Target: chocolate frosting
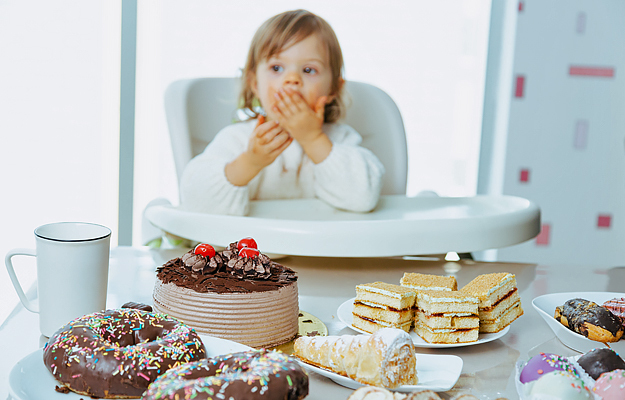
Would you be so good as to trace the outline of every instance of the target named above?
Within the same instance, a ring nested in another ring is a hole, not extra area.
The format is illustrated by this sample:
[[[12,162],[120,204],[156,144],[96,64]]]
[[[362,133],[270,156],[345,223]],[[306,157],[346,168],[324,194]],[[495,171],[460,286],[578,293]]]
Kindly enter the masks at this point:
[[[599,376],[605,372],[609,372],[618,369],[625,369],[625,362],[617,353],[610,349],[606,348],[598,348],[592,350],[579,358],[578,363],[595,381]]]
[[[253,258],[239,257],[237,249],[237,243],[233,242],[225,250],[208,259],[201,255],[194,254],[194,250],[190,250],[181,257],[173,259],[157,269],[157,277],[164,283],[170,283],[202,293],[244,293],[276,290],[298,280],[294,270],[272,261],[267,255],[261,253]]]

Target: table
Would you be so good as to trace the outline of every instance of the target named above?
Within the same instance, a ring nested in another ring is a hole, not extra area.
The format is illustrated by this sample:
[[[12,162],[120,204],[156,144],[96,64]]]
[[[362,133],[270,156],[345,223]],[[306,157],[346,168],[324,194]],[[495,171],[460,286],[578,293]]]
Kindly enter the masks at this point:
[[[444,259],[412,257],[398,258],[345,258],[287,257],[278,261],[298,271],[299,277],[300,308],[320,318],[326,325],[330,334],[356,334],[336,318],[337,307],[348,299],[354,297],[356,284],[377,281],[398,283],[404,272],[455,275],[461,287],[479,274],[505,271],[515,274],[525,314],[512,324],[509,333],[496,341],[479,345],[446,349],[417,349],[418,353],[458,355],[464,362],[462,374],[455,387],[441,397],[449,398],[459,393],[471,393],[482,399],[495,399],[499,397],[518,399],[514,383],[514,371],[517,360],[525,360],[541,351],[570,356],[579,354],[561,344],[531,305],[532,299],[542,294],[572,291],[611,291],[622,292],[622,286],[625,281],[625,267],[606,268],[491,262],[476,262],[469,260],[447,263]],[[151,295],[155,277],[155,268],[170,259],[182,255],[183,249],[153,250],[143,247],[118,247],[112,249],[111,254],[107,307],[114,308],[128,301],[151,303]],[[8,399],[8,374],[15,363],[44,344],[45,340],[38,331],[38,316],[25,310],[20,303],[0,327],[0,341],[3,355],[0,359],[0,399]],[[352,391],[311,372],[310,394],[307,400],[346,399]],[[35,294],[32,288],[28,295]]]

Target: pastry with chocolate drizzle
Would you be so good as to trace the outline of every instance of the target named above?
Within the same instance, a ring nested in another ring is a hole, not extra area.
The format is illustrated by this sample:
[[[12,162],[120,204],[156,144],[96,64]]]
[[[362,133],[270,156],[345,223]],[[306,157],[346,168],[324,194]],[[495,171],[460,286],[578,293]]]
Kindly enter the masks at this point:
[[[591,340],[602,342],[615,342],[621,339],[625,329],[619,319],[606,308],[595,303],[584,299],[576,298],[567,301],[564,305],[556,307],[554,318],[569,329],[582,335]]]

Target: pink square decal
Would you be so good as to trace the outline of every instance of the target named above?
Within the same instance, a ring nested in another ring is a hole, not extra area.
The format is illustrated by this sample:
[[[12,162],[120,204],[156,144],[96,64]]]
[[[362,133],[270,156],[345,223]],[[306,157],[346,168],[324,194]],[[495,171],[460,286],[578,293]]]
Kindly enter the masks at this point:
[[[529,182],[529,169],[523,169],[520,171],[520,175],[519,180],[524,183]]]
[[[515,93],[515,97],[518,98],[523,98],[524,94],[524,90],[525,78],[523,75],[517,75],[516,80]]]
[[[550,242],[550,224],[542,224],[540,233],[536,236],[536,245],[548,246]]]
[[[615,67],[604,67],[582,66],[575,66],[571,65],[569,68],[569,75],[574,76],[581,76],[598,77],[613,78],[615,75]]]
[[[599,214],[598,218],[597,219],[597,227],[600,228],[610,228],[611,224],[611,215],[609,214]]]
[[[519,1],[518,6],[518,11],[521,12],[523,11],[524,7],[524,3],[523,1]]]

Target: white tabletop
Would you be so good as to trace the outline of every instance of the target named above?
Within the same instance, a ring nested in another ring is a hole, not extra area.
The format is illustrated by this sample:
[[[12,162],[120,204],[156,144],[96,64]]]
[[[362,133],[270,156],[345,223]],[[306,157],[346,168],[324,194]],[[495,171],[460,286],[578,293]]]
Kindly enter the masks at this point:
[[[471,346],[445,349],[418,348],[418,353],[458,355],[464,363],[461,377],[453,389],[442,395],[445,399],[462,392],[469,392],[483,399],[495,399],[499,397],[518,399],[514,383],[514,369],[517,361],[524,360],[541,351],[552,352],[566,356],[579,354],[561,344],[531,305],[532,298],[549,293],[580,291],[600,291],[623,292],[618,288],[625,280],[625,268],[619,267],[608,269],[509,263],[485,263],[463,260],[456,262],[425,260],[408,260],[400,258],[342,258],[288,257],[279,261],[296,270],[299,276],[300,308],[320,318],[327,326],[330,334],[356,334],[336,318],[337,307],[355,295],[354,285],[373,281],[398,282],[404,272],[417,272],[433,274],[454,274],[460,287],[479,274],[506,271],[515,274],[525,314],[512,324],[509,333],[494,342]],[[129,301],[150,303],[155,276],[155,268],[169,259],[180,255],[184,250],[155,251],[144,248],[119,247],[112,250],[107,307],[113,308]],[[0,360],[0,400],[8,397],[8,375],[13,366],[21,359],[41,347],[44,343],[39,333],[37,316],[29,312],[19,305],[0,327],[0,340],[3,356]],[[311,400],[346,399],[352,391],[311,372],[310,395],[306,398]]]

